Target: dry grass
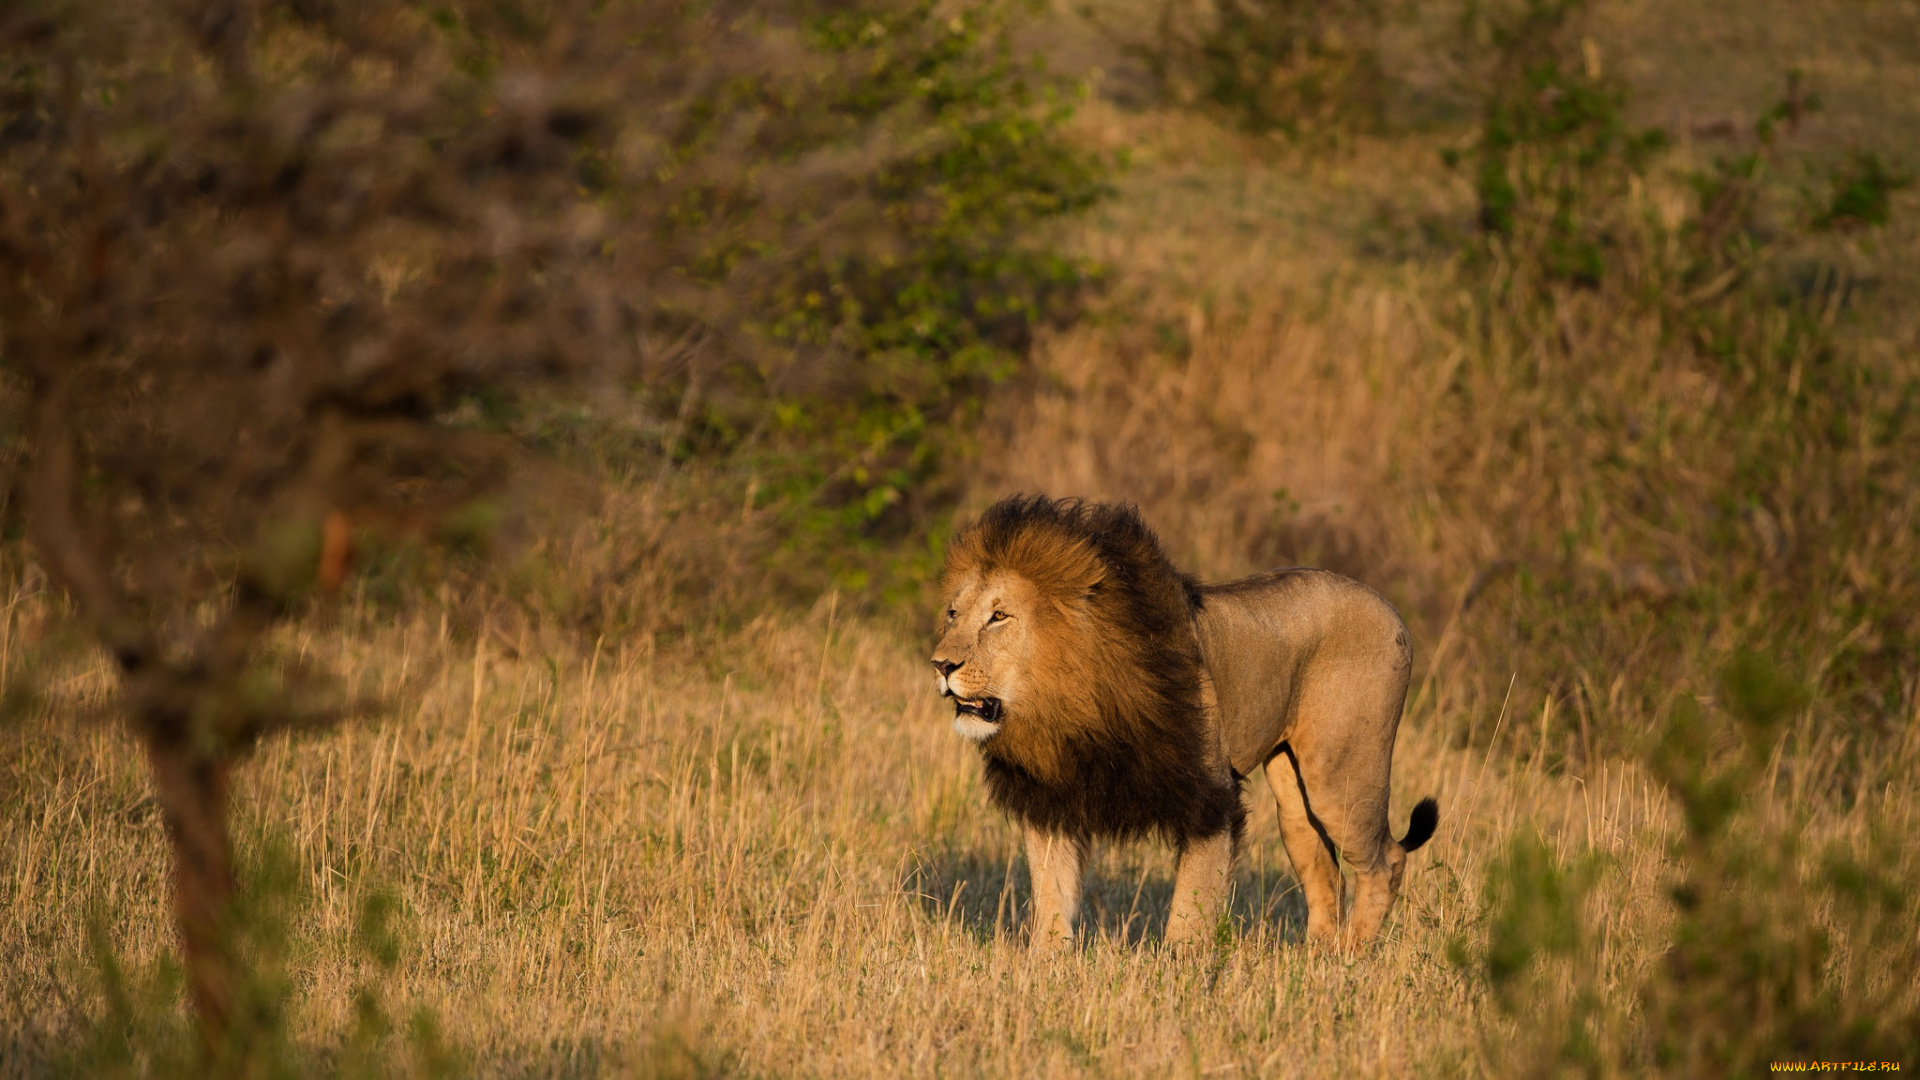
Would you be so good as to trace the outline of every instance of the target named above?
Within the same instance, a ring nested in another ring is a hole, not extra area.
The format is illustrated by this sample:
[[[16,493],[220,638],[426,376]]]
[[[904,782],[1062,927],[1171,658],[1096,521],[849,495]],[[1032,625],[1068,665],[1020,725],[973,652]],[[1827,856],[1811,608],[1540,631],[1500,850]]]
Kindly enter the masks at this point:
[[[1250,841],[1236,877],[1235,940],[1210,955],[1167,955],[1157,941],[1171,889],[1171,855],[1151,845],[1103,849],[1090,876],[1088,946],[1055,961],[1030,961],[1019,944],[1027,893],[1012,826],[985,806],[973,752],[949,734],[912,640],[888,625],[839,623],[831,601],[804,618],[765,621],[713,651],[650,657],[607,645],[584,657],[447,639],[431,621],[365,631],[300,633],[290,647],[334,652],[355,684],[389,690],[425,672],[431,686],[415,706],[381,724],[265,746],[243,773],[237,804],[250,829],[290,842],[312,901],[295,925],[296,1037],[325,1047],[349,1024],[351,991],[370,972],[350,939],[358,894],[384,884],[403,899],[409,945],[389,993],[434,1007],[475,1075],[1122,1075],[1285,1076],[1330,1070],[1381,1076],[1474,1074],[1482,1025],[1501,1026],[1481,990],[1445,958],[1449,941],[1474,930],[1483,866],[1516,830],[1541,830],[1564,855],[1589,848],[1610,854],[1613,868],[1597,903],[1610,990],[1629,990],[1657,942],[1672,813],[1659,788],[1635,768],[1608,763],[1581,780],[1440,745],[1437,720],[1418,714],[1404,727],[1394,785],[1397,816],[1427,792],[1441,798],[1443,830],[1416,858],[1386,942],[1362,956],[1328,956],[1301,943],[1304,915],[1260,780],[1252,781]],[[136,752],[113,728],[77,727],[46,717],[13,732],[6,747],[2,956],[11,1043],[6,1075],[35,1076],[93,1005],[82,912],[99,907],[123,956],[147,961],[170,948],[159,889],[165,851]],[[97,670],[76,672],[60,689],[54,714],[95,702],[107,683]],[[1815,814],[1814,836],[1858,835],[1881,799],[1847,814]],[[1909,790],[1884,796],[1898,818],[1914,823]],[[10,610],[9,633],[31,626],[31,600]],[[1778,821],[1807,810],[1783,790]],[[1506,723],[1547,722],[1516,703]]]
[[[358,634],[303,633],[296,647],[337,652],[353,682],[380,689],[429,671],[432,686],[416,707],[385,723],[265,747],[245,770],[238,801],[244,819],[292,844],[314,902],[298,923],[296,1031],[316,1044],[345,1028],[353,984],[366,973],[350,942],[357,891],[379,882],[403,897],[411,942],[394,992],[432,1005],[481,1073],[608,1073],[657,1058],[656,1039],[681,1039],[698,1060],[755,1075],[1292,1075],[1305,1068],[1457,1072],[1472,1052],[1479,997],[1443,957],[1447,941],[1471,922],[1481,862],[1519,825],[1620,852],[1623,893],[1652,896],[1668,814],[1643,776],[1615,769],[1589,787],[1437,746],[1425,725],[1408,726],[1396,775],[1398,814],[1426,792],[1440,796],[1446,828],[1419,860],[1389,942],[1364,957],[1327,957],[1299,943],[1304,913],[1261,790],[1233,906],[1239,937],[1219,955],[1169,956],[1156,943],[1170,892],[1171,855],[1150,845],[1103,850],[1091,878],[1088,948],[1056,962],[1029,962],[1018,944],[1027,894],[1011,826],[985,807],[972,751],[950,736],[911,642],[886,626],[838,624],[830,603],[806,618],[760,624],[712,654],[650,658],[603,646],[597,656],[502,656],[503,645],[448,641],[428,622]],[[3,937],[15,1076],[68,1037],[74,1009],[90,1009],[82,911],[100,905],[124,956],[147,959],[169,948],[160,894],[164,849],[135,752],[114,730],[41,720],[15,733],[6,751],[8,802]],[[79,672],[60,693],[60,705],[84,705],[104,689],[103,672]]]

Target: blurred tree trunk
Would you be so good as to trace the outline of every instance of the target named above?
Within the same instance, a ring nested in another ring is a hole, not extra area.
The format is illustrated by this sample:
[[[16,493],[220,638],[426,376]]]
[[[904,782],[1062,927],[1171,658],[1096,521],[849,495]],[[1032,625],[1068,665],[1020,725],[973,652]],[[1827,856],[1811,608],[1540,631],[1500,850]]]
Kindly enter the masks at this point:
[[[53,579],[63,586],[113,657],[120,674],[131,728],[143,743],[171,845],[175,920],[203,1047],[210,1053],[228,1039],[235,983],[235,959],[226,933],[235,886],[227,813],[229,772],[238,746],[209,723],[221,711],[207,672],[172,672],[153,645],[154,635],[130,616],[126,599],[100,556],[109,544],[81,508],[83,477],[77,463],[72,390],[59,362],[42,354],[30,395],[34,402],[31,442],[38,450],[25,469],[28,535]],[[241,601],[222,619],[210,660],[235,660],[258,604]]]
[[[230,762],[226,754],[195,750],[184,718],[160,713],[139,718],[156,791],[165,820],[173,855],[174,909],[192,1001],[199,1019],[202,1042],[210,1050],[223,1044],[228,1036],[235,982],[235,961],[226,930],[235,889],[227,813]]]

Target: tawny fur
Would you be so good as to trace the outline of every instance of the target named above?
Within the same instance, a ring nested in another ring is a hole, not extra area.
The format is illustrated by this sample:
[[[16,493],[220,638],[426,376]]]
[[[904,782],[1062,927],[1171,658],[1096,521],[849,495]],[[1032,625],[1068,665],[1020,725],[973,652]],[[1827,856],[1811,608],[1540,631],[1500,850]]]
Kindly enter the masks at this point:
[[[1024,823],[1030,860],[1051,882],[1036,892],[1036,917],[1049,928],[1034,944],[1057,944],[1070,935],[1089,838],[1160,833],[1182,852],[1169,938],[1203,938],[1224,900],[1227,872],[1243,817],[1239,779],[1264,766],[1279,805],[1283,837],[1308,901],[1310,937],[1352,943],[1376,934],[1399,888],[1406,856],[1432,833],[1438,814],[1432,799],[1420,804],[1404,841],[1393,841],[1386,820],[1392,748],[1411,668],[1410,638],[1391,606],[1366,587],[1328,572],[1295,568],[1205,587],[1176,570],[1131,506],[1016,496],[998,502],[950,543],[945,574],[946,624],[933,656],[944,690],[960,699],[994,699],[1002,705],[997,723],[957,716],[956,727],[980,740],[990,797]],[[1358,882],[1350,915],[1335,855],[1348,861]]]

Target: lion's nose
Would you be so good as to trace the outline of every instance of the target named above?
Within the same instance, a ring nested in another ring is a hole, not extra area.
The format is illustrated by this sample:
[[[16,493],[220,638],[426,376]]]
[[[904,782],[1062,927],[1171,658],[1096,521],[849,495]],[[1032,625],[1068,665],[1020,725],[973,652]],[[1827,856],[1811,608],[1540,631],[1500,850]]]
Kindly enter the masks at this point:
[[[955,671],[964,665],[964,661],[954,662],[936,658],[931,661],[941,677],[949,677]]]

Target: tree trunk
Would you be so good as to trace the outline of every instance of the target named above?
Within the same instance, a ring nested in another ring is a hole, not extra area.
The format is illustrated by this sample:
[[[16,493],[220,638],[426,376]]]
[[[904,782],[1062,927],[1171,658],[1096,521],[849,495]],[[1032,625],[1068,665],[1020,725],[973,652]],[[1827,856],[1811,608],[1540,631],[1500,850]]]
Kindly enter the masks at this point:
[[[192,999],[203,1044],[211,1051],[223,1045],[228,1033],[235,979],[235,959],[229,935],[231,902],[235,891],[227,814],[228,760],[218,752],[198,752],[177,723],[147,723],[148,757],[172,846],[175,912]]]

